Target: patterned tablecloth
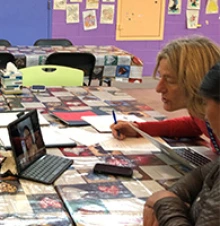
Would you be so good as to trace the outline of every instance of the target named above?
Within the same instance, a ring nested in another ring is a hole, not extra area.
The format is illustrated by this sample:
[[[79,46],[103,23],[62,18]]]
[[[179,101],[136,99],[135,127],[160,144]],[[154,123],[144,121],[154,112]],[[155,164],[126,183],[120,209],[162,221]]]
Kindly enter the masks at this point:
[[[20,226],[48,225],[59,226],[72,225],[71,218],[75,223],[75,225],[80,226],[96,225],[100,226],[117,225],[126,225],[131,226],[142,225],[142,214],[145,201],[153,192],[163,189],[165,189],[171,185],[190,170],[158,152],[148,155],[145,151],[134,150],[129,152],[117,150],[109,151],[104,149],[99,143],[88,145],[78,143],[77,147],[71,147],[47,149],[48,153],[65,156],[74,160],[73,165],[55,182],[54,186],[47,186],[11,177],[0,178],[0,213],[1,225]],[[22,95],[12,96],[2,96],[1,101],[8,104],[8,110],[16,110],[19,102],[26,109],[37,108],[43,112],[45,117],[53,126],[64,127],[62,123],[50,115],[48,111],[59,110],[66,111],[96,107],[110,113],[114,109],[128,115],[133,114],[145,120],[159,120],[165,117],[148,106],[138,103],[130,96],[113,87],[83,87],[57,88],[48,88],[45,93],[39,93],[34,95],[26,88]],[[132,178],[127,178],[103,175],[93,173],[93,167],[97,162],[132,167],[134,172]],[[87,131],[98,133],[90,127],[82,127]]]
[[[69,47],[55,46],[50,47],[28,46],[24,46],[6,47],[0,46],[0,51],[3,52],[7,51],[13,54],[16,58],[16,63],[19,68],[27,67],[35,65],[40,65],[44,64],[46,59],[48,55],[54,52],[85,52],[89,52],[95,55],[96,59],[96,63],[95,68],[93,74],[93,78],[99,78],[97,79],[106,78],[112,78],[120,81],[131,82],[135,82],[139,83],[142,82],[143,63],[138,57],[128,52],[114,46],[85,46],[73,46]]]

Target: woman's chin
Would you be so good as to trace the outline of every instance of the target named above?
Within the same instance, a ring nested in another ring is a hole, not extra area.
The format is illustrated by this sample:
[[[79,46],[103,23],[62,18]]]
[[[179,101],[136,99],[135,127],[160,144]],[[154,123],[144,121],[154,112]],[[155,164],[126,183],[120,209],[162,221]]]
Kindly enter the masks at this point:
[[[171,112],[174,111],[170,105],[166,104],[163,105],[164,110],[169,111],[167,112]]]

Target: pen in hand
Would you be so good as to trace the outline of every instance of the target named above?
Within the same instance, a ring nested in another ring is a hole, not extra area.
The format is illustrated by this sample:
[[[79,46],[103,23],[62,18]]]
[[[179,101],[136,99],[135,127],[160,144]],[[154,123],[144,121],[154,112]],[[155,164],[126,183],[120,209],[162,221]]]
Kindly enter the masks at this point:
[[[112,113],[114,121],[114,124],[118,124],[117,123],[116,115],[113,109]],[[121,131],[117,130],[117,136],[120,137],[120,132]]]

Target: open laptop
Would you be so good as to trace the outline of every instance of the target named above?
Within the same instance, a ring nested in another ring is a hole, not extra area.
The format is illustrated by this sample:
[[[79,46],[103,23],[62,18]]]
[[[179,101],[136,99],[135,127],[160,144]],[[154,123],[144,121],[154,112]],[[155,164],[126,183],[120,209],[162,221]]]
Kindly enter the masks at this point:
[[[71,165],[73,161],[64,157],[49,155],[46,154],[46,150],[39,123],[37,111],[33,110],[21,116],[7,126],[12,149],[17,167],[18,177],[39,182],[47,184],[51,184]]]
[[[129,123],[132,128],[140,134],[140,135],[149,140],[158,148],[164,153],[173,159],[182,164],[192,169],[197,168],[195,167],[201,166],[211,161],[212,161],[212,159],[196,151],[189,147],[171,148],[163,144],[157,140],[153,138],[153,137],[137,128],[130,123]]]

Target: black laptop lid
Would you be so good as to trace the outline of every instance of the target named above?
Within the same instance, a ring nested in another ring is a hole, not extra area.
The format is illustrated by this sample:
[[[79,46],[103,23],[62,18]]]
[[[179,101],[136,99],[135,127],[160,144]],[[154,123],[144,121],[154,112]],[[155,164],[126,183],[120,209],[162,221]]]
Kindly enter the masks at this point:
[[[31,110],[31,111],[21,116],[17,119],[9,124],[7,128],[8,128],[9,136],[11,144],[12,149],[17,166],[18,175],[23,169],[27,168],[31,163],[32,163],[42,156],[46,154],[46,150],[41,131],[39,123],[37,111],[35,110]]]

